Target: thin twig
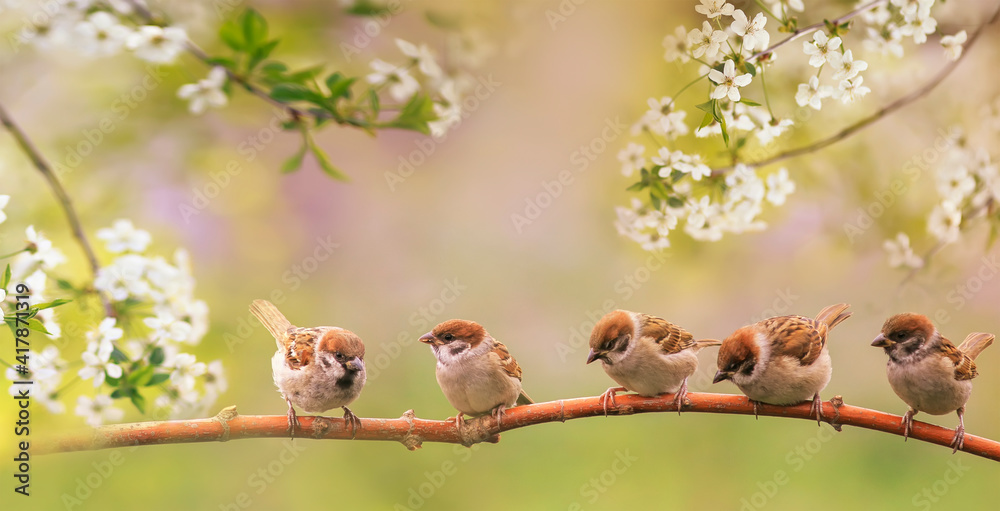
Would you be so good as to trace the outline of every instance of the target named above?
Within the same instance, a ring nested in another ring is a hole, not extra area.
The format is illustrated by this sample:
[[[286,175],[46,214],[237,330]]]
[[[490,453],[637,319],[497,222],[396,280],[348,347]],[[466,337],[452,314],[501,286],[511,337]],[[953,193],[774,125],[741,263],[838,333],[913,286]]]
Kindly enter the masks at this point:
[[[85,233],[82,224],[69,196],[45,158],[25,133],[4,108],[0,104],[0,122],[11,133],[19,147],[29,158],[34,166],[43,176],[51,188],[62,208],[70,225],[73,234],[85,255],[88,263],[95,277],[100,267],[97,258]],[[114,309],[108,298],[102,292],[97,292],[108,317],[115,317]]]
[[[773,52],[778,48],[787,44],[803,36],[825,27],[825,21],[813,24],[795,31],[790,36],[766,49],[759,52],[748,58],[747,60],[755,60],[762,56]],[[888,0],[874,0],[842,16],[830,21],[831,24],[837,25],[854,17],[880,4],[887,3]]]
[[[398,441],[411,450],[419,448],[424,441],[470,445],[482,442],[497,443],[501,432],[552,422],[606,415],[600,397],[584,397],[520,406],[507,410],[500,425],[490,416],[465,421],[460,431],[453,422],[417,419],[411,409],[398,419],[363,418],[356,434],[343,419],[317,416],[299,416],[300,425],[294,436],[302,438],[383,441]],[[127,446],[225,441],[237,439],[289,437],[287,416],[241,416],[232,405],[213,418],[111,425],[37,443],[35,453],[46,454]],[[824,421],[836,426],[847,425],[903,436],[902,417],[879,411],[845,405],[839,395],[822,406]],[[745,396],[689,392],[684,408],[685,412],[754,415],[754,406]],[[617,406],[607,409],[613,415],[677,411],[671,394],[649,398],[627,393],[616,398]],[[914,420],[910,438],[948,447],[954,435],[953,430]],[[1000,462],[1000,442],[966,434],[962,451]],[[811,402],[793,406],[760,405],[758,415],[815,420],[815,414],[811,413]]]
[[[900,98],[885,106],[873,114],[845,128],[838,133],[805,146],[785,151],[770,158],[755,162],[745,163],[751,167],[760,167],[768,165],[794,157],[815,152],[842,140],[861,130],[901,108],[927,95],[950,75],[968,54],[971,48],[987,26],[997,21],[1000,16],[1000,4],[998,8],[988,20],[977,28],[975,32],[969,36],[963,51],[957,60],[949,63],[930,80],[916,90]],[[713,168],[713,175],[720,175],[732,170],[733,166]]]

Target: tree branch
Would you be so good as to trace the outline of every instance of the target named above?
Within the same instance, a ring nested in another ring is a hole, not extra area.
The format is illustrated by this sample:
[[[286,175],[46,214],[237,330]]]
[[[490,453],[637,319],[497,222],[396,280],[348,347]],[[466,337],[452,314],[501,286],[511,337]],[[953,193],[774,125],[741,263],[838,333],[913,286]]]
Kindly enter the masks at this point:
[[[957,60],[949,63],[930,80],[916,90],[892,102],[871,115],[858,121],[835,134],[807,145],[782,152],[770,158],[754,162],[747,162],[746,165],[752,167],[760,167],[772,164],[790,158],[818,151],[848,137],[901,108],[927,95],[950,75],[954,70],[968,54],[971,48],[987,26],[995,23],[1000,15],[1000,4],[997,9],[989,19],[981,25],[969,36],[962,53]],[[714,168],[712,175],[720,175],[732,170],[734,166]],[[786,42],[782,41],[777,46]]]
[[[343,419],[317,416],[299,416],[300,426],[295,436],[314,439],[342,439],[398,441],[411,450],[419,448],[424,441],[470,445],[481,442],[497,443],[501,432],[539,424],[604,415],[600,397],[584,397],[516,407],[507,411],[500,425],[490,416],[467,420],[461,432],[452,421],[419,420],[410,409],[399,419],[362,418],[360,427],[354,436]],[[286,416],[238,415],[235,406],[229,406],[213,418],[111,425],[38,443],[34,452],[40,454],[111,448],[124,446],[225,441],[236,439],[288,437]],[[842,424],[902,436],[901,417],[874,410],[847,405],[838,396],[823,405],[824,420],[839,430]],[[753,415],[753,406],[745,396],[689,392],[684,411],[689,412]],[[610,415],[629,415],[638,413],[671,412],[676,410],[670,394],[649,398],[628,394],[616,397],[617,407],[607,409]],[[949,447],[954,434],[952,430],[914,420],[911,438]],[[967,434],[962,451],[1000,462],[1000,442]],[[760,405],[759,415],[813,420],[809,402],[793,406]]]
[[[803,28],[795,30],[791,35],[768,48],[761,51],[751,56],[746,60],[755,60],[764,55],[771,53],[777,49],[801,37],[825,27],[827,23],[823,22],[818,22]],[[831,24],[838,25],[863,13],[881,4],[887,3],[888,0],[875,0],[863,5],[848,13],[830,21]]]
[[[43,176],[55,195],[67,218],[73,234],[85,255],[88,263],[95,277],[100,267],[96,256],[87,238],[78,215],[69,196],[45,158],[16,122],[0,103],[0,123],[11,133],[20,149],[28,156],[34,166]],[[114,310],[108,298],[101,291],[96,291],[104,307],[108,317],[115,317]]]

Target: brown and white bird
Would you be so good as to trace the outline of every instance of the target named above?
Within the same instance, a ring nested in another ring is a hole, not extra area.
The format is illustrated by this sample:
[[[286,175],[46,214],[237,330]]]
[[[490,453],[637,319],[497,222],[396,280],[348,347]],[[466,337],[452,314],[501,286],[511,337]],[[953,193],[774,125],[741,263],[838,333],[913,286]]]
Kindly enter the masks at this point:
[[[682,328],[658,317],[624,310],[615,310],[602,317],[593,328],[590,340],[590,351],[587,358],[588,364],[600,359],[605,372],[621,387],[610,387],[601,397],[605,412],[609,402],[613,408],[616,392],[632,390],[642,396],[650,397],[666,393],[675,393],[673,404],[681,411],[687,391],[687,379],[697,370],[698,364],[697,354],[702,348],[721,345],[721,340],[695,340],[691,334]]]
[[[365,348],[361,339],[351,331],[338,327],[326,326],[306,328],[293,326],[275,306],[266,300],[255,300],[250,307],[250,311],[276,339],[277,350],[272,359],[273,379],[281,394],[288,404],[289,432],[294,435],[295,428],[299,425],[293,404],[308,412],[320,413],[333,408],[341,407],[344,411],[344,419],[351,425],[353,433],[361,426],[360,420],[347,406],[359,396],[366,381],[364,358]]]
[[[507,407],[534,403],[524,392],[521,385],[522,371],[504,344],[496,340],[480,325],[472,321],[453,319],[439,324],[430,332],[420,337],[420,341],[429,345],[437,360],[436,369],[436,378],[443,393],[451,405],[458,410],[456,420],[458,427],[463,424],[462,415],[478,416],[490,413],[500,422]]]
[[[978,375],[974,359],[986,348],[992,344],[995,335],[987,333],[971,333],[957,348],[937,330],[927,316],[911,313],[905,313],[890,317],[884,324],[880,334],[872,341],[872,346],[883,348],[889,357],[887,365],[887,375],[891,388],[910,407],[903,418],[904,440],[912,430],[913,416],[918,412],[940,415],[957,412],[959,423],[951,444],[954,452],[962,448],[964,441],[964,410],[972,390],[972,379]]]
[[[718,355],[718,370],[713,383],[729,379],[753,402],[755,414],[759,402],[776,405],[792,405],[811,399],[818,423],[822,417],[822,405],[819,394],[829,382],[832,374],[831,360],[826,345],[829,330],[849,317],[848,304],[837,304],[826,307],[813,319],[797,315],[774,317],[740,328],[724,340]]]

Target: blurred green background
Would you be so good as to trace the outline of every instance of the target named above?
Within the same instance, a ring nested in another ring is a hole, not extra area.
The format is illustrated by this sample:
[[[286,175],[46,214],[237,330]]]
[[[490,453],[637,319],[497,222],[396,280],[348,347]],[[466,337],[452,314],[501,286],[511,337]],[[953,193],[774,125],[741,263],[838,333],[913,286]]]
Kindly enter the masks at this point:
[[[278,290],[288,297],[280,307],[295,325],[337,324],[357,332],[366,342],[370,382],[352,408],[361,417],[397,417],[410,408],[420,417],[442,419],[455,414],[436,386],[431,351],[416,342],[394,352],[400,338],[414,339],[445,318],[473,318],[509,347],[524,371],[524,389],[538,401],[597,395],[613,383],[598,366],[587,366],[580,340],[607,305],[661,315],[700,336],[721,338],[749,321],[780,313],[813,315],[830,302],[851,302],[855,315],[830,336],[835,375],[822,396],[898,414],[907,409],[886,384],[883,351],[868,346],[887,316],[904,310],[948,316],[939,326],[954,341],[971,331],[1000,331],[1000,281],[994,274],[960,306],[946,298],[976,276],[998,249],[985,249],[987,232],[975,229],[901,290],[902,272],[889,269],[880,243],[902,229],[915,234],[914,245],[928,247],[922,219],[936,200],[929,172],[861,235],[849,240],[844,230],[905,165],[933,142],[939,129],[958,123],[976,131],[982,106],[996,96],[997,27],[992,27],[952,77],[927,98],[822,152],[786,162],[798,189],[785,207],[767,209],[768,230],[699,245],[678,232],[661,268],[650,271],[650,255],[615,233],[613,207],[629,200],[615,155],[629,137],[617,137],[520,233],[511,221],[564,169],[573,169],[572,155],[617,120],[630,126],[646,108],[646,98],[672,95],[698,70],[663,62],[661,40],[679,24],[700,24],[691,2],[532,2],[508,3],[404,2],[403,9],[353,62],[344,63],[338,44],[354,36],[364,20],[343,16],[331,2],[252,2],[285,38],[277,53],[303,65],[327,61],[362,74],[370,58],[395,56],[394,37],[441,46],[441,33],[428,27],[423,11],[461,12],[497,45],[497,54],[477,73],[501,83],[442,143],[402,131],[370,136],[332,127],[317,139],[352,180],[348,185],[330,180],[310,161],[296,174],[280,175],[278,167],[299,145],[295,136],[281,133],[249,159],[240,146],[265,129],[274,113],[257,99],[237,91],[227,108],[192,118],[175,94],[177,87],[203,77],[204,68],[187,56],[64,181],[91,233],[123,217],[154,234],[151,252],[169,256],[178,245],[190,250],[198,293],[211,307],[211,331],[195,351],[201,361],[223,359],[230,388],[217,402],[246,414],[284,414],[285,406],[270,380],[271,338],[259,327],[244,343],[228,346],[222,339],[249,318],[248,303]],[[986,509],[994,506],[998,464],[924,443],[848,427],[840,434],[807,421],[700,414],[652,414],[548,424],[505,433],[500,444],[466,448],[430,443],[414,453],[393,442],[250,440],[50,455],[32,459],[32,497],[13,498],[7,461],[0,502],[26,509],[526,509]],[[144,76],[144,66],[130,57],[90,60],[29,49],[4,53],[0,65],[0,99],[54,161]],[[2,231],[4,248],[18,246],[24,225],[35,224],[64,249],[79,280],[87,273],[62,215],[40,177],[3,134],[0,138],[2,191],[13,196]],[[872,95],[850,108],[830,104],[782,142],[790,146],[823,136],[910,91],[944,64],[933,41],[897,62],[870,55]],[[971,434],[1000,439],[1000,347],[984,352],[965,422]],[[165,7],[210,49],[220,4],[188,2]],[[936,14],[946,33],[976,26],[991,7],[988,2],[949,3]],[[241,169],[198,214],[185,218],[180,211],[235,159]],[[34,410],[33,438],[86,427],[70,412],[57,417]],[[715,350],[705,351],[691,391],[737,392],[729,382],[711,386]],[[433,149],[408,177],[390,187],[385,177],[422,145]],[[15,412],[11,400],[0,404],[5,423],[0,458],[10,460],[14,445],[7,423]],[[794,115],[794,79],[786,81],[778,110]],[[849,2],[829,2],[809,21],[849,11]],[[337,247],[315,267],[309,258],[330,241]],[[916,418],[954,428],[956,416]],[[548,12],[561,10],[567,19],[552,26]],[[100,484],[88,493],[79,489],[89,477]],[[781,59],[800,59],[796,43]],[[130,408],[125,421],[144,420]]]

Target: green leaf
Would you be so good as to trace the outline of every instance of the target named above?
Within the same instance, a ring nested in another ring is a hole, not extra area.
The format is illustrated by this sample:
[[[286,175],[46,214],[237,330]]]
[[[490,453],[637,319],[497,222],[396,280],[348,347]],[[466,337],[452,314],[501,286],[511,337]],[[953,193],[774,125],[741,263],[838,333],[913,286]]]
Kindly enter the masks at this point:
[[[302,85],[312,81],[323,71],[323,67],[321,64],[320,66],[316,66],[292,73],[286,75],[285,78],[288,82],[296,83]]]
[[[633,184],[626,188],[627,191],[640,191],[648,186],[648,184],[641,181]]]
[[[11,279],[11,268],[10,264],[8,264],[3,274],[2,278],[0,278],[0,288],[6,289]]]
[[[370,116],[373,120],[379,116],[380,110],[380,102],[378,94],[374,88],[368,89],[368,97],[371,108],[372,115]]]
[[[246,69],[248,73],[254,69],[269,56],[275,47],[279,44],[280,40],[272,40],[262,44],[251,52],[250,57],[247,63]]]
[[[744,98],[746,97],[741,97],[740,103],[743,103],[749,106],[761,106],[761,104],[751,100]]]
[[[145,386],[152,377],[155,369],[153,365],[147,365],[139,369],[130,373],[127,378],[128,383],[135,386]]]
[[[288,68],[284,63],[276,61],[265,62],[261,67],[261,71],[266,74],[279,76],[287,72]]]
[[[309,147],[321,168],[329,175],[333,178],[340,181],[349,181],[348,176],[338,169],[333,166],[325,152],[320,148],[317,145],[310,135],[307,134],[306,140]]]
[[[291,157],[286,160],[282,165],[280,169],[282,173],[291,173],[302,167],[303,160],[308,148],[309,147],[304,141],[299,150]]]
[[[350,15],[366,17],[370,17],[389,12],[391,12],[387,5],[379,5],[369,0],[357,0],[343,11]]]
[[[270,94],[273,99],[286,103],[298,101],[307,101],[318,105],[323,106],[326,98],[302,85],[291,83],[281,83],[272,88]]]
[[[684,206],[684,201],[680,198],[676,196],[672,196],[667,199],[668,205],[675,208],[679,208]]]
[[[258,48],[266,40],[268,31],[267,22],[256,10],[248,8],[241,17],[240,21],[246,49],[251,50]]]
[[[27,325],[29,329],[34,330],[47,335],[51,335],[51,333],[47,331],[42,323],[36,318],[32,317],[32,318],[27,320]]]
[[[129,360],[128,356],[117,347],[114,348],[110,356],[110,359],[115,362],[120,364]]]
[[[56,279],[57,286],[62,290],[71,291],[75,291],[76,289],[70,281],[63,279]]]
[[[346,78],[339,72],[335,72],[326,78],[326,84],[330,92],[329,97],[335,100],[342,98],[351,98],[351,86],[356,82],[357,78]]]
[[[247,47],[241,27],[234,20],[227,20],[220,28],[219,35],[223,42],[233,50],[239,52],[243,52]]]
[[[696,105],[696,109],[697,108],[707,113],[711,113],[715,111],[717,100],[713,99],[706,102]]]
[[[158,373],[154,374],[146,384],[146,386],[152,386],[160,384],[168,380],[170,375],[166,373]]]
[[[715,120],[712,112],[706,112],[706,113],[701,122],[699,126],[699,129],[703,128],[712,124]]]
[[[136,390],[132,388],[131,399],[133,404],[141,413],[145,413],[145,398]]]
[[[728,147],[729,145],[729,136],[727,131],[727,127],[724,117],[720,122],[721,127],[721,131],[725,145]]]
[[[757,73],[756,67],[751,63],[749,62],[744,62],[744,70],[752,76],[750,77],[755,77]]]
[[[69,299],[57,299],[55,300],[36,305],[31,307],[38,310],[42,310],[57,307],[73,301]]]
[[[132,388],[119,388],[113,391],[109,396],[114,399],[118,399],[131,396]]]
[[[412,130],[428,135],[430,131],[427,123],[437,118],[433,110],[433,103],[428,96],[419,93],[414,95],[408,103],[402,109],[398,117],[388,124],[389,127]]]
[[[153,366],[158,366],[162,364],[165,359],[165,352],[161,347],[157,346],[151,351],[149,358],[149,363]]]
[[[206,64],[214,66],[219,66],[224,67],[230,69],[234,69],[236,65],[235,60],[231,58],[225,57],[209,57],[205,59]]]
[[[724,126],[724,121],[725,119],[722,113],[720,104],[717,100],[714,105],[713,112],[714,119],[718,122]]]

